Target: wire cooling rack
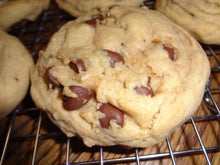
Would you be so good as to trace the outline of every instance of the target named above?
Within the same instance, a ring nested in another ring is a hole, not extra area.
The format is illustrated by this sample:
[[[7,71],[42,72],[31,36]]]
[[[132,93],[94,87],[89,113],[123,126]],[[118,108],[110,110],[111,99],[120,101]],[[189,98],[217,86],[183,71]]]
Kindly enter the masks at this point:
[[[211,75],[204,94],[204,98],[197,112],[184,124],[162,142],[154,146],[144,149],[127,149],[120,146],[104,147],[100,147],[96,146],[91,148],[86,147],[78,137],[68,138],[58,129],[52,124],[45,113],[34,106],[34,104],[28,94],[22,103],[7,117],[0,121],[0,165],[7,164],[60,164],[83,164],[87,165],[98,164],[170,164],[220,164],[220,83],[220,46],[208,45],[202,45],[211,63]],[[36,61],[38,53],[47,43],[50,37],[66,22],[75,19],[64,11],[59,9],[54,1],[51,1],[49,9],[43,12],[36,21],[32,22],[23,21],[13,26],[9,33],[18,37],[30,51]],[[151,0],[145,3],[146,6],[153,8],[155,2]]]

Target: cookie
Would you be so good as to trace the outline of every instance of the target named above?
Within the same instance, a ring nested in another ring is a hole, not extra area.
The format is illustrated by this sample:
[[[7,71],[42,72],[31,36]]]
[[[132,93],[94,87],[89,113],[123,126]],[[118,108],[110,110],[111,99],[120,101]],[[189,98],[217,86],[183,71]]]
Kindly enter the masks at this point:
[[[72,16],[77,17],[81,15],[90,13],[97,14],[101,11],[114,5],[122,5],[135,6],[139,6],[145,1],[143,0],[105,0],[56,0],[56,2],[60,8],[66,11],[72,15]]]
[[[8,1],[5,0],[0,3],[0,28],[4,30],[6,30],[13,25],[18,22],[24,19],[31,21],[33,21],[37,19],[37,18],[43,10],[48,8],[49,6],[50,0],[18,0],[12,1],[8,0]]]
[[[206,55],[200,45],[187,31],[173,23],[160,13],[145,7],[138,7],[116,6],[109,9],[107,13],[103,13],[96,15],[87,15],[79,17],[75,20],[67,23],[57,32],[51,38],[46,49],[40,52],[38,61],[31,73],[31,95],[37,107],[45,111],[53,122],[69,137],[80,136],[87,146],[100,145],[104,146],[115,145],[120,145],[132,147],[147,147],[161,141],[187,120],[197,109],[201,101],[204,91],[205,85],[210,73],[210,67]]]
[[[190,0],[157,0],[155,6],[156,10],[160,11],[161,12],[171,19],[171,20],[180,25],[189,31],[199,42],[207,44],[211,44],[220,45],[220,1],[218,0],[207,0],[209,1],[199,0],[194,1]]]
[[[29,52],[20,41],[20,40],[15,37],[8,34],[7,33],[0,30],[0,85],[0,89],[1,93],[0,98],[0,119],[4,117],[8,114],[22,101],[26,94],[28,90],[30,81],[30,69],[33,65],[34,63],[31,55]]]

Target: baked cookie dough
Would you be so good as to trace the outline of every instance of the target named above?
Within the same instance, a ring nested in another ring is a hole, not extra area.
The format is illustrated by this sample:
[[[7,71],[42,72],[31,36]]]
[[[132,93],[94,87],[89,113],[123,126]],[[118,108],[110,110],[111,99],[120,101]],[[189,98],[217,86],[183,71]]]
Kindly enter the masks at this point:
[[[187,120],[197,109],[203,96],[205,85],[210,73],[210,67],[206,55],[198,42],[184,29],[173,23],[160,13],[146,8],[118,6],[109,9],[108,13],[103,13],[96,15],[88,15],[82,16],[62,26],[60,30],[53,35],[46,49],[40,52],[38,61],[31,73],[31,94],[34,101],[38,107],[45,111],[53,122],[69,137],[79,135],[87,146],[100,145],[104,146],[113,145],[120,145],[132,147],[147,147],[161,141]]]
[[[91,13],[96,14],[105,9],[114,5],[121,5],[136,6],[140,6],[145,0],[56,0],[56,2],[60,8],[66,11],[72,15],[72,16],[77,17],[83,14],[86,14]]]
[[[0,28],[3,28],[1,29],[6,30],[13,25],[18,22],[24,19],[31,21],[33,21],[37,19],[37,18],[43,10],[48,8],[49,6],[50,0],[13,0],[15,1],[9,0],[5,0],[0,3]]]
[[[33,65],[34,63],[31,55],[28,51],[20,41],[20,40],[15,37],[10,35],[5,32],[0,30],[0,85],[0,92],[1,90],[0,99],[0,119],[4,117],[12,111],[22,100],[25,96],[27,92],[29,86],[30,80],[30,69]]]
[[[207,1],[201,0],[157,0],[156,3],[155,8],[170,18],[171,20],[180,25],[189,31],[196,39],[202,43],[220,45],[220,1],[218,0],[205,0]]]

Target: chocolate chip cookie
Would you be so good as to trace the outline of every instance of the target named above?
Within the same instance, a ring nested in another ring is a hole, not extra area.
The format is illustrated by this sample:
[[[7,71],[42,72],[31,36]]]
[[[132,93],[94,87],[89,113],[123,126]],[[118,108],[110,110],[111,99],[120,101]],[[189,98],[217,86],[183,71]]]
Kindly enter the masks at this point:
[[[63,9],[72,15],[72,16],[77,17],[81,15],[90,13],[97,14],[101,11],[106,9],[115,5],[121,5],[136,6],[140,6],[145,0],[106,0],[56,0],[56,2],[61,9]]]
[[[29,52],[20,41],[20,40],[15,37],[10,35],[5,32],[0,30],[0,85],[0,92],[1,90],[0,99],[0,119],[4,117],[8,114],[20,103],[27,93],[30,81],[30,70],[31,68],[34,64],[31,54]]]
[[[40,14],[43,10],[48,8],[50,1],[50,0],[9,0],[5,0],[0,3],[0,28],[6,30],[13,25],[18,22],[24,19],[31,21],[34,21]]]
[[[170,18],[171,20],[180,25],[189,31],[196,39],[202,43],[209,44],[213,44],[220,45],[220,1],[218,0],[206,0],[208,1],[200,0],[183,0],[185,1],[179,0],[157,0],[155,8]]]
[[[38,61],[32,72],[31,81],[31,94],[33,99],[37,106],[46,112],[50,118],[68,137],[77,136],[81,137],[87,146],[100,145],[104,146],[115,145],[120,145],[132,147],[147,147],[161,141],[187,120],[197,109],[201,101],[204,91],[205,85],[210,73],[210,67],[206,55],[198,42],[186,31],[169,20],[162,14],[144,7],[115,6],[104,12],[94,15],[85,15],[67,23],[57,32],[53,35],[46,49],[41,51],[39,57]]]

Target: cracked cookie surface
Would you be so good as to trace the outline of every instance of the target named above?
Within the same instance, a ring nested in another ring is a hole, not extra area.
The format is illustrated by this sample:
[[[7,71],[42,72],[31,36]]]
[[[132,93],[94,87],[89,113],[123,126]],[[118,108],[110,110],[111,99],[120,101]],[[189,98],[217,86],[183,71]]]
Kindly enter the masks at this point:
[[[31,92],[32,97],[38,107],[46,111],[51,120],[69,137],[79,135],[87,146],[100,145],[104,146],[113,145],[120,145],[132,147],[147,147],[161,141],[189,118],[196,110],[201,102],[206,82],[209,76],[210,68],[206,55],[197,41],[183,29],[170,21],[164,16],[158,12],[146,8],[114,6],[106,12],[96,15],[86,15],[79,18],[64,25],[51,39],[46,49],[40,52],[38,61],[32,72],[31,81],[32,81]]]
[[[189,31],[196,39],[202,43],[209,44],[213,44],[220,45],[220,1],[218,0],[183,0],[185,1],[179,0],[157,0],[155,8],[170,18],[171,20],[180,25]]]

